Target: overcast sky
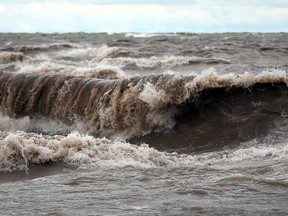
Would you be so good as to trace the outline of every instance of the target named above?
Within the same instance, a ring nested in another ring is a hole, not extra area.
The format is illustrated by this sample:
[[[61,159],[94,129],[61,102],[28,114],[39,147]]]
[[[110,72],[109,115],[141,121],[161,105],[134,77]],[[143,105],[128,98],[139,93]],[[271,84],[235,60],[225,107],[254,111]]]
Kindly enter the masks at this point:
[[[78,32],[82,31],[87,32],[241,32],[245,31],[260,32],[288,32],[288,0],[153,0],[65,0],[0,0],[0,32]]]

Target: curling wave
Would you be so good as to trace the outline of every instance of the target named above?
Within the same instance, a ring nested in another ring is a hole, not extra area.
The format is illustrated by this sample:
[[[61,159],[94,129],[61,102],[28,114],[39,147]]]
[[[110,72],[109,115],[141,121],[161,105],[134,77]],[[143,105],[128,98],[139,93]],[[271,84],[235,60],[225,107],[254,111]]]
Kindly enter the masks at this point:
[[[217,89],[221,88],[227,90],[235,88],[250,88],[255,84],[267,83],[272,86],[275,83],[287,83],[287,79],[285,71],[276,70],[270,71],[265,71],[257,75],[246,73],[242,75],[236,75],[232,74],[224,75],[218,75],[215,71],[211,70],[197,76],[157,75],[139,76],[113,80],[89,78],[81,76],[23,74],[0,73],[0,98],[1,112],[13,118],[18,118],[26,116],[33,118],[44,117],[50,119],[55,119],[63,122],[69,126],[79,121],[85,123],[85,130],[90,133],[101,136],[115,136],[128,137],[150,133],[152,131],[157,131],[170,129],[174,126],[176,118],[182,113],[186,103],[197,103],[197,97],[204,91],[208,89]]]

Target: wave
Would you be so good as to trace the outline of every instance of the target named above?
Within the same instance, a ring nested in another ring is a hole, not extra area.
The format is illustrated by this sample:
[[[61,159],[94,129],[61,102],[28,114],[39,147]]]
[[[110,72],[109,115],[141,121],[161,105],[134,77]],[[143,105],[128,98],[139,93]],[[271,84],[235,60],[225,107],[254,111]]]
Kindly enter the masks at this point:
[[[126,33],[125,36],[127,38],[133,37],[136,38],[147,38],[159,36],[163,36],[167,37],[172,36],[177,36],[177,34],[173,33]]]
[[[20,64],[22,65],[18,66],[19,69],[15,72],[18,73],[32,73],[40,75],[46,74],[55,75],[59,74],[64,75],[81,76],[90,77],[88,78],[110,79],[120,79],[125,77],[126,76],[124,72],[124,71],[117,67],[113,66],[100,66],[100,65],[96,67],[79,67],[69,65],[69,66],[63,64],[48,62],[35,62],[37,63],[34,62],[27,64]]]
[[[230,74],[221,76],[211,69],[200,75],[190,76],[173,75],[169,74],[128,77],[113,80],[55,74],[15,73],[0,73],[0,102],[2,115],[0,121],[0,172],[6,172],[17,170],[28,170],[31,164],[44,164],[58,162],[84,167],[99,166],[107,166],[166,167],[189,167],[208,166],[226,163],[234,164],[243,160],[263,160],[273,158],[283,160],[287,160],[287,136],[283,136],[286,127],[287,105],[287,77],[285,71],[273,69],[264,71],[258,75],[247,73],[240,75]],[[241,148],[233,145],[233,140],[241,143]],[[278,130],[268,131],[277,124]],[[282,139],[277,139],[278,133],[282,133]],[[108,138],[101,138],[96,136],[108,136]],[[118,137],[129,138],[124,141]],[[263,138],[259,135],[263,132]],[[74,130],[79,132],[70,132]],[[228,150],[225,145],[229,146]]]
[[[100,61],[107,57],[112,57],[112,58],[116,57],[129,55],[130,51],[122,47],[109,47],[106,45],[99,47],[92,47],[86,48],[73,45],[65,44],[51,44],[47,45],[33,45],[13,46],[9,45],[9,47],[4,48],[0,49],[0,63],[9,63],[13,61],[21,61],[28,58],[33,58],[22,54],[28,51],[50,51],[57,50],[57,52],[49,53],[45,55],[42,53],[34,56],[35,60],[45,60],[57,59],[58,61],[62,59],[66,61],[70,60],[71,61],[80,61],[92,59]],[[70,48],[68,50],[62,48]]]
[[[159,85],[165,82],[170,85],[165,88],[176,88],[177,80],[175,79],[169,84],[170,81],[168,77],[162,75],[158,76],[136,77],[119,80],[107,80],[82,77],[55,75],[17,74],[1,73],[0,80],[1,85],[0,89],[1,93],[0,99],[2,112],[7,115],[16,118],[28,115],[32,117],[38,115],[61,120],[68,124],[71,124],[78,120],[86,122],[90,131],[106,135],[117,134],[126,134],[140,133],[150,130],[155,124],[170,118],[161,118],[167,115],[172,115],[172,111],[162,115],[155,110],[163,108],[161,103],[157,104],[157,90],[150,90],[146,87],[143,93],[139,95],[145,84],[151,82]],[[142,100],[147,100],[146,93],[156,92],[152,101],[156,105],[146,103]],[[176,97],[175,93],[172,93],[170,100]],[[160,98],[164,106],[166,100]],[[154,119],[158,116],[159,120]],[[155,108],[149,108],[150,106]]]
[[[222,94],[225,96],[225,92],[240,89],[250,89],[256,84],[267,84],[271,86],[275,84],[287,83],[286,72],[281,70],[263,71],[261,74],[255,75],[248,73],[241,75],[230,74],[226,75],[219,75],[214,71],[205,71],[202,75],[194,76],[183,76],[167,74],[129,77],[122,79],[117,79],[113,80],[90,78],[82,76],[54,75],[47,75],[16,73],[18,74],[4,73],[0,73],[0,98],[1,112],[13,118],[20,118],[26,116],[33,118],[43,117],[56,120],[61,121],[68,125],[72,125],[78,122],[84,122],[86,132],[99,136],[112,136],[129,137],[147,134],[153,131],[158,131],[171,129],[175,124],[177,117],[183,113],[188,105],[198,103],[199,95],[203,94],[207,94],[207,91],[216,91],[220,89],[224,90]]]
[[[24,55],[23,53],[9,52],[0,52],[0,64],[7,64],[13,62],[19,62],[19,61],[21,62],[26,59],[29,59],[29,57]]]
[[[193,154],[197,154],[205,152],[217,151],[229,148],[243,147],[243,143],[253,140],[262,140],[266,137],[269,136],[265,142],[274,143],[280,142],[288,138],[287,128],[288,114],[287,110],[288,102],[287,98],[288,94],[287,83],[257,83],[247,88],[211,88],[198,92],[196,97],[190,99],[185,103],[181,104],[182,108],[182,115],[176,118],[175,126],[171,129],[163,132],[154,132],[141,136],[131,137],[128,141],[136,144],[147,143],[151,146],[159,150],[171,152],[175,151],[179,153]]]
[[[65,48],[71,48],[76,47],[76,45],[68,43],[56,43],[50,44],[32,45],[15,45],[12,43],[11,43],[6,46],[0,49],[2,51],[15,51],[20,52],[37,51],[42,51],[57,50]]]
[[[177,66],[195,64],[231,64],[230,60],[228,60],[220,58],[215,58],[211,57],[209,58],[192,56],[192,57],[181,56],[177,56],[157,57],[153,56],[149,58],[133,58],[127,57],[109,58],[105,58],[101,60],[101,64],[118,66],[123,68],[123,67],[131,65],[135,65],[141,68],[159,68],[157,67],[164,68],[173,67]],[[98,63],[99,59],[98,58],[90,61],[90,65],[92,63]]]
[[[109,47],[106,45],[104,45],[100,47],[96,47],[82,48],[72,49],[68,51],[62,51],[57,53],[55,57],[58,58],[68,59],[73,60],[86,60],[94,58],[94,60],[100,61],[105,58],[108,57],[115,57],[128,55],[131,52],[125,48],[121,47]]]
[[[207,153],[196,155],[192,155],[162,152],[149,147],[148,145],[137,146],[120,140],[111,140],[104,138],[96,138],[92,136],[84,135],[77,133],[72,133],[65,136],[53,135],[42,135],[31,133],[20,132],[12,133],[6,133],[0,132],[1,139],[0,144],[0,172],[10,172],[16,170],[29,170],[29,165],[38,164],[38,165],[59,162],[70,164],[74,166],[81,166],[82,168],[94,166],[111,166],[115,167],[130,166],[146,168],[157,167],[188,167],[190,168],[202,166],[210,166],[225,163],[235,164],[235,162],[240,162],[244,160],[255,161],[263,160],[273,158],[276,160],[287,160],[288,145],[271,146],[263,145],[256,147],[249,147],[245,148]]]

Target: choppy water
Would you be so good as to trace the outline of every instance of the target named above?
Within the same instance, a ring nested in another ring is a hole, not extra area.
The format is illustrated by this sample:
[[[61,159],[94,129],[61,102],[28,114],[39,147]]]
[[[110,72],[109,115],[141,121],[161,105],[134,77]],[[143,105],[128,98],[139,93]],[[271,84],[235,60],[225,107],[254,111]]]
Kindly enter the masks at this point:
[[[1,215],[198,215],[286,215],[288,211],[288,156],[287,103],[288,35],[284,33],[256,34],[248,33],[196,34],[179,33],[175,34],[98,34],[73,33],[69,34],[0,34],[0,195]]]

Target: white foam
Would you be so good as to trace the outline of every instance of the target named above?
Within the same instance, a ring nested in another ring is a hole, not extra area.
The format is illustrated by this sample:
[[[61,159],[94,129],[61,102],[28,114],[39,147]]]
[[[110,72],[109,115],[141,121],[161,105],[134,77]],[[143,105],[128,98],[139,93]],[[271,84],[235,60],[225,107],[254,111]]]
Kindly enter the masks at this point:
[[[0,131],[9,132],[14,132],[18,130],[23,130],[27,129],[27,126],[31,124],[30,119],[28,116],[16,119],[13,119],[9,117],[4,115],[0,112]]]
[[[148,38],[158,36],[177,36],[177,34],[173,33],[134,33],[130,32],[132,33],[127,33],[126,32],[125,37],[143,38]]]
[[[8,134],[5,138],[0,141],[0,171],[6,171],[27,168],[30,163],[45,163],[49,161],[70,163],[76,165],[95,164],[103,164],[104,160],[106,165],[121,166],[134,165],[148,167],[162,166],[170,161],[165,154],[158,151],[152,148],[135,146],[120,140],[112,141],[104,138],[100,139],[91,136],[81,135],[78,133],[72,133],[65,137],[42,136],[35,134],[30,134],[22,132]]]
[[[171,153],[161,152],[149,147],[146,145],[138,146],[119,140],[110,140],[103,138],[95,138],[91,136],[83,135],[76,132],[65,136],[47,136],[22,132],[8,133],[0,132],[0,171],[11,171],[17,169],[28,169],[30,164],[40,164],[50,162],[62,162],[84,167],[101,166],[117,167],[130,166],[146,168],[157,167],[190,167],[209,166],[220,165],[224,163],[228,166],[232,166],[242,161],[246,161],[250,163],[253,161],[261,161],[273,158],[273,160],[288,160],[288,144],[274,146],[260,145],[247,148],[223,151],[199,154],[200,155],[182,155],[175,153]]]
[[[152,108],[158,105],[162,102],[166,102],[165,100],[167,99],[166,94],[164,90],[156,90],[152,83],[148,82],[147,82],[144,87],[142,92],[140,93],[139,98],[143,101],[149,104]]]
[[[25,116],[20,118],[15,119],[4,115],[0,112],[0,131],[5,132],[14,132],[12,133],[19,131],[37,131],[43,133],[51,134],[60,133],[66,133],[69,131],[74,131],[76,130],[82,133],[89,132],[89,129],[87,125],[83,122],[79,121],[75,121],[73,124],[69,125],[57,120],[47,119],[43,117],[31,118],[29,116]]]

